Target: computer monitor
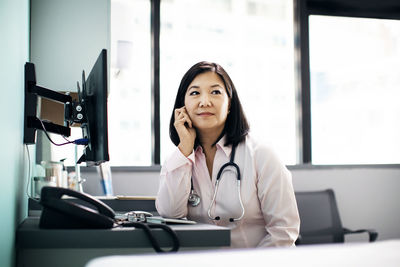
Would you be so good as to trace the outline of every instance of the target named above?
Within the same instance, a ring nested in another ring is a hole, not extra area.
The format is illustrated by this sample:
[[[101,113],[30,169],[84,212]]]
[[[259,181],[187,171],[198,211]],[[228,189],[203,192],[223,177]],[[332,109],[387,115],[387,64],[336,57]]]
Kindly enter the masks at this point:
[[[86,162],[88,166],[97,165],[109,160],[108,141],[108,136],[107,97],[108,93],[107,64],[107,50],[103,49],[97,59],[86,81],[84,73],[82,83],[83,85],[82,92],[79,92],[79,99],[81,100],[86,111],[86,122],[82,123],[81,128],[82,126],[83,137],[89,139],[89,145],[84,149],[84,154],[78,162]]]
[[[81,93],[78,86],[78,94],[79,98],[78,102],[73,100],[68,94],[64,94],[36,85],[36,77],[34,64],[29,62],[25,64],[25,104],[24,127],[24,144],[32,144],[36,143],[36,131],[37,129],[65,136],[70,136],[70,125],[73,123],[80,123],[82,128],[83,137],[88,139],[88,143],[81,158],[80,158],[77,163],[86,162],[88,166],[99,165],[104,162],[109,161],[108,141],[107,102],[108,89],[107,52],[104,48],[97,59],[86,81],[83,74],[82,89]],[[64,103],[64,125],[58,125],[48,121],[43,121],[36,116],[37,110],[38,96],[44,97],[53,101]]]

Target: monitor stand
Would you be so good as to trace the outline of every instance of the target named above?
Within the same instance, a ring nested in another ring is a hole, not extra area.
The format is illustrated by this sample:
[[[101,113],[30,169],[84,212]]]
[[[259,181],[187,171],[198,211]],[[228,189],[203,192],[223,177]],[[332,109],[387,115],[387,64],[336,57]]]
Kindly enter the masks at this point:
[[[78,145],[75,144],[75,180],[76,184],[75,185],[76,188],[75,188],[78,192],[82,192],[83,194],[83,188],[82,184],[87,180],[81,178],[80,168],[80,164],[78,161]]]

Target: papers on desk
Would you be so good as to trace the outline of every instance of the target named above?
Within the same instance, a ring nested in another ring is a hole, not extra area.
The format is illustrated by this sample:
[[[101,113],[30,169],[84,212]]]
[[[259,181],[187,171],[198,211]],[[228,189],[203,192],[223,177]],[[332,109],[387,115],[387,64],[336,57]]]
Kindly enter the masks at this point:
[[[191,221],[186,219],[178,219],[164,218],[160,216],[154,216],[150,217],[147,217],[147,222],[152,223],[156,223],[173,224],[196,224],[196,222],[195,221]]]
[[[128,196],[122,195],[118,195],[114,197],[116,198],[114,199],[123,200],[154,200],[157,198],[154,196]]]

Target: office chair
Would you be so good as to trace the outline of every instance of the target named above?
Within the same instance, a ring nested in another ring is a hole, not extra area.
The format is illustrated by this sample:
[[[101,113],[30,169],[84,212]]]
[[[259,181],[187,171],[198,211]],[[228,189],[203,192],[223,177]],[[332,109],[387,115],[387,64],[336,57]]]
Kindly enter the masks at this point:
[[[300,234],[295,245],[330,243],[343,243],[345,234],[350,234],[367,232],[369,236],[369,242],[373,242],[377,239],[378,233],[374,230],[361,229],[353,231],[343,227],[340,218],[333,189],[328,189],[323,191],[295,192],[300,218],[301,222],[300,227]]]

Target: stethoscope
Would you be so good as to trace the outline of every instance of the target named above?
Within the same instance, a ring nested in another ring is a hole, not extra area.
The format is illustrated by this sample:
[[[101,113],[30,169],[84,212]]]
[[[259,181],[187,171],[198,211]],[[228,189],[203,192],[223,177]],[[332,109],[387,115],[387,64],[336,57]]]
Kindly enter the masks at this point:
[[[226,167],[231,166],[232,166],[236,169],[237,177],[237,189],[240,203],[242,211],[241,215],[237,218],[229,218],[229,221],[232,222],[241,220],[244,216],[245,211],[242,200],[240,190],[241,179],[240,170],[239,166],[235,163],[234,162],[234,158],[235,154],[236,146],[234,146],[233,145],[231,154],[230,161],[224,164],[220,169],[217,175],[214,193],[213,198],[211,202],[207,212],[209,219],[214,220],[220,220],[220,216],[212,217],[211,215],[211,211],[212,207],[215,203],[216,196],[218,191],[220,179],[222,174]],[[194,192],[193,181],[191,178],[191,191],[189,195],[188,202],[191,206],[195,207],[199,205],[201,201],[200,196]]]

